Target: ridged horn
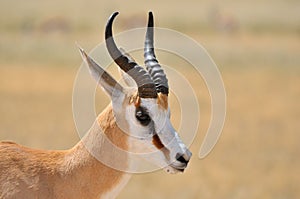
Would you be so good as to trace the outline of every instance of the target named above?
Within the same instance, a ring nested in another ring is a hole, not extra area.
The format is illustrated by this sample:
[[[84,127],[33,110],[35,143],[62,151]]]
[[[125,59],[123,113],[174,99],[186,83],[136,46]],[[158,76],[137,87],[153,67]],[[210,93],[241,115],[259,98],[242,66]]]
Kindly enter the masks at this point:
[[[160,93],[168,95],[169,91],[168,80],[163,70],[155,56],[154,47],[153,35],[154,35],[153,25],[154,25],[152,12],[149,12],[148,26],[147,29],[145,41],[144,52],[144,56],[146,68],[148,71],[154,82],[156,86],[157,93]]]
[[[144,98],[156,98],[157,96],[156,88],[154,83],[151,77],[147,71],[135,62],[125,54],[121,52],[117,46],[116,46],[112,33],[112,27],[113,21],[118,14],[118,12],[116,12],[112,14],[107,23],[105,32],[106,46],[110,55],[118,66],[125,72],[131,76],[137,84],[139,97]]]

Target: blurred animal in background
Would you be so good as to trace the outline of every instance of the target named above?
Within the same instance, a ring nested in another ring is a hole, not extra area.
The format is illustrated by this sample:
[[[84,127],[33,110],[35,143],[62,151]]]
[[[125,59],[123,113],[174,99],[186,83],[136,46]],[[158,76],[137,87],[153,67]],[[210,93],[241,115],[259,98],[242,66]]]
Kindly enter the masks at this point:
[[[38,24],[37,29],[39,32],[46,33],[54,33],[56,32],[61,33],[65,33],[70,31],[71,29],[71,27],[69,23],[66,18],[61,17],[57,16],[55,17],[47,18],[42,21]]]
[[[211,24],[215,30],[216,30],[219,32],[230,33],[234,33],[238,31],[239,29],[239,23],[237,19],[233,14],[224,12],[224,11],[217,6],[212,6],[209,11],[208,16],[209,24]]]

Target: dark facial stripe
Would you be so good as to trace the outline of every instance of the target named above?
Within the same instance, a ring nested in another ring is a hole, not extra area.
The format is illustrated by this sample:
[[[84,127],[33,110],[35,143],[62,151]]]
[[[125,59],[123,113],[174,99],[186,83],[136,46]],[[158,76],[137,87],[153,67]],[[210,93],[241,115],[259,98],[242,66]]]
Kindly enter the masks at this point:
[[[153,137],[153,140],[152,141],[156,148],[157,148],[162,151],[165,156],[166,160],[169,161],[170,161],[170,152],[162,143],[158,135],[156,133]]]
[[[164,149],[164,146],[161,141],[157,134],[156,133],[153,137],[152,143],[153,141],[153,143],[156,147],[157,148],[161,150],[163,147]]]

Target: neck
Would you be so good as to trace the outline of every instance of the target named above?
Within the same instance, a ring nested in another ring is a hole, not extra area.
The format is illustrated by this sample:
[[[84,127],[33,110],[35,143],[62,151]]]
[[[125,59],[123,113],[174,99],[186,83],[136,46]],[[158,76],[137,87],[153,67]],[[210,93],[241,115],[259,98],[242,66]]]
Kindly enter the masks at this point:
[[[128,181],[130,175],[124,172],[129,168],[129,161],[128,157],[124,151],[128,151],[128,136],[117,126],[114,115],[110,104],[98,117],[89,131],[85,136],[70,152],[67,156],[65,161],[66,165],[64,168],[67,168],[66,173],[74,173],[71,175],[75,175],[77,180],[74,179],[74,182],[86,185],[84,192],[92,194],[90,198],[114,198],[121,190]]]

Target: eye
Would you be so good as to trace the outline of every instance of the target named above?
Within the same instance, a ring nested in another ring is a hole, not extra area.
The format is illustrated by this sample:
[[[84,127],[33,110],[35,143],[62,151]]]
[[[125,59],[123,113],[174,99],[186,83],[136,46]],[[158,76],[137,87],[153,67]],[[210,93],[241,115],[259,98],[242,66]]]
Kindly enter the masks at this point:
[[[151,119],[147,112],[144,108],[140,107],[139,106],[136,110],[136,114],[135,115],[137,119],[142,125],[147,126],[151,121]]]

